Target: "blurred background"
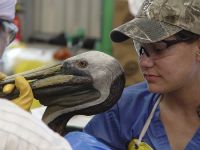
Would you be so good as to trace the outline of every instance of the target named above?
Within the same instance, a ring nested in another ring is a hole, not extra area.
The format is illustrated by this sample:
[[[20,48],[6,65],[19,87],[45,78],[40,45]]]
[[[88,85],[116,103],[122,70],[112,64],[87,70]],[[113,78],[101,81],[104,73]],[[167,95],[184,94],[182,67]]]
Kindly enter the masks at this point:
[[[131,40],[121,43],[112,43],[109,37],[109,34],[113,28],[122,24],[134,18],[134,16],[129,12],[128,0],[18,0],[18,3],[16,7],[16,16],[14,22],[19,27],[19,31],[14,42],[9,47],[3,57],[4,61],[4,71],[9,75],[19,73],[51,63],[63,60],[80,53],[92,50],[98,50],[113,56],[123,65],[126,77],[126,86],[137,83],[142,80],[137,62],[137,56],[134,50],[133,44]],[[37,101],[33,103],[33,108],[40,106]]]

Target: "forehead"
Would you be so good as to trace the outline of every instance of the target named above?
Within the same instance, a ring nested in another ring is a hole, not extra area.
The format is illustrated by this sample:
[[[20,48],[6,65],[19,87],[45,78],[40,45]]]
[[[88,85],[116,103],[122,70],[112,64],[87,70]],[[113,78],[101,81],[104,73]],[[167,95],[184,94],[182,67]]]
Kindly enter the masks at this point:
[[[2,20],[13,21],[11,19],[6,16],[1,16],[0,14],[0,20]]]

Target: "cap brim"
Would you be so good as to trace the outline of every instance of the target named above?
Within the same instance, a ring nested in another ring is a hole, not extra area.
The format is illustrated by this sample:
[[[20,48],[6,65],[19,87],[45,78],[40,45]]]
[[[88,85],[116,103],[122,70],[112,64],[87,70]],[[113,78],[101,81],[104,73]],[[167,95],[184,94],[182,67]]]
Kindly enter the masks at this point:
[[[128,39],[129,38],[131,38],[142,43],[150,43],[157,42],[164,39],[169,37],[173,35],[182,30],[182,28],[166,23],[148,19],[146,18],[136,18],[118,27],[111,31],[110,37],[112,41],[117,42],[122,42]]]

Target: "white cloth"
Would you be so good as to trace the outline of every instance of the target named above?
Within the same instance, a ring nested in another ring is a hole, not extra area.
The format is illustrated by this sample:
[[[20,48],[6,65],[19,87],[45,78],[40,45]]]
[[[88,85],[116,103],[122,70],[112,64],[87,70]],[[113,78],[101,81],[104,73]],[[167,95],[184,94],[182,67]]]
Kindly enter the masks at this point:
[[[17,1],[18,0],[0,0],[0,17],[5,17],[7,19],[12,20],[14,18],[15,14],[15,5]]]
[[[30,113],[26,112],[11,102],[3,99],[0,99],[0,150],[71,150],[71,148],[68,142],[62,137],[58,134],[54,132],[49,128],[40,120],[36,118],[33,117]]]
[[[133,16],[137,16],[135,15],[137,14],[139,9],[143,3],[145,1],[143,0],[128,0],[128,4],[129,8],[130,11]]]

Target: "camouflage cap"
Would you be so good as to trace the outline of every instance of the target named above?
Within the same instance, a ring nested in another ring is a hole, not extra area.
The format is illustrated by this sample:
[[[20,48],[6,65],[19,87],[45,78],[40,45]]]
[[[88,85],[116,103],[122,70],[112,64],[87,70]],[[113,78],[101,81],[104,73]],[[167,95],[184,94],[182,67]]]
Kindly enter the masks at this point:
[[[185,30],[198,34],[200,34],[200,0],[145,0],[136,18],[116,28],[112,31],[110,35],[111,39],[115,42],[121,42],[129,38],[132,38],[137,41],[144,43],[150,43],[159,41],[169,37],[184,29]]]

